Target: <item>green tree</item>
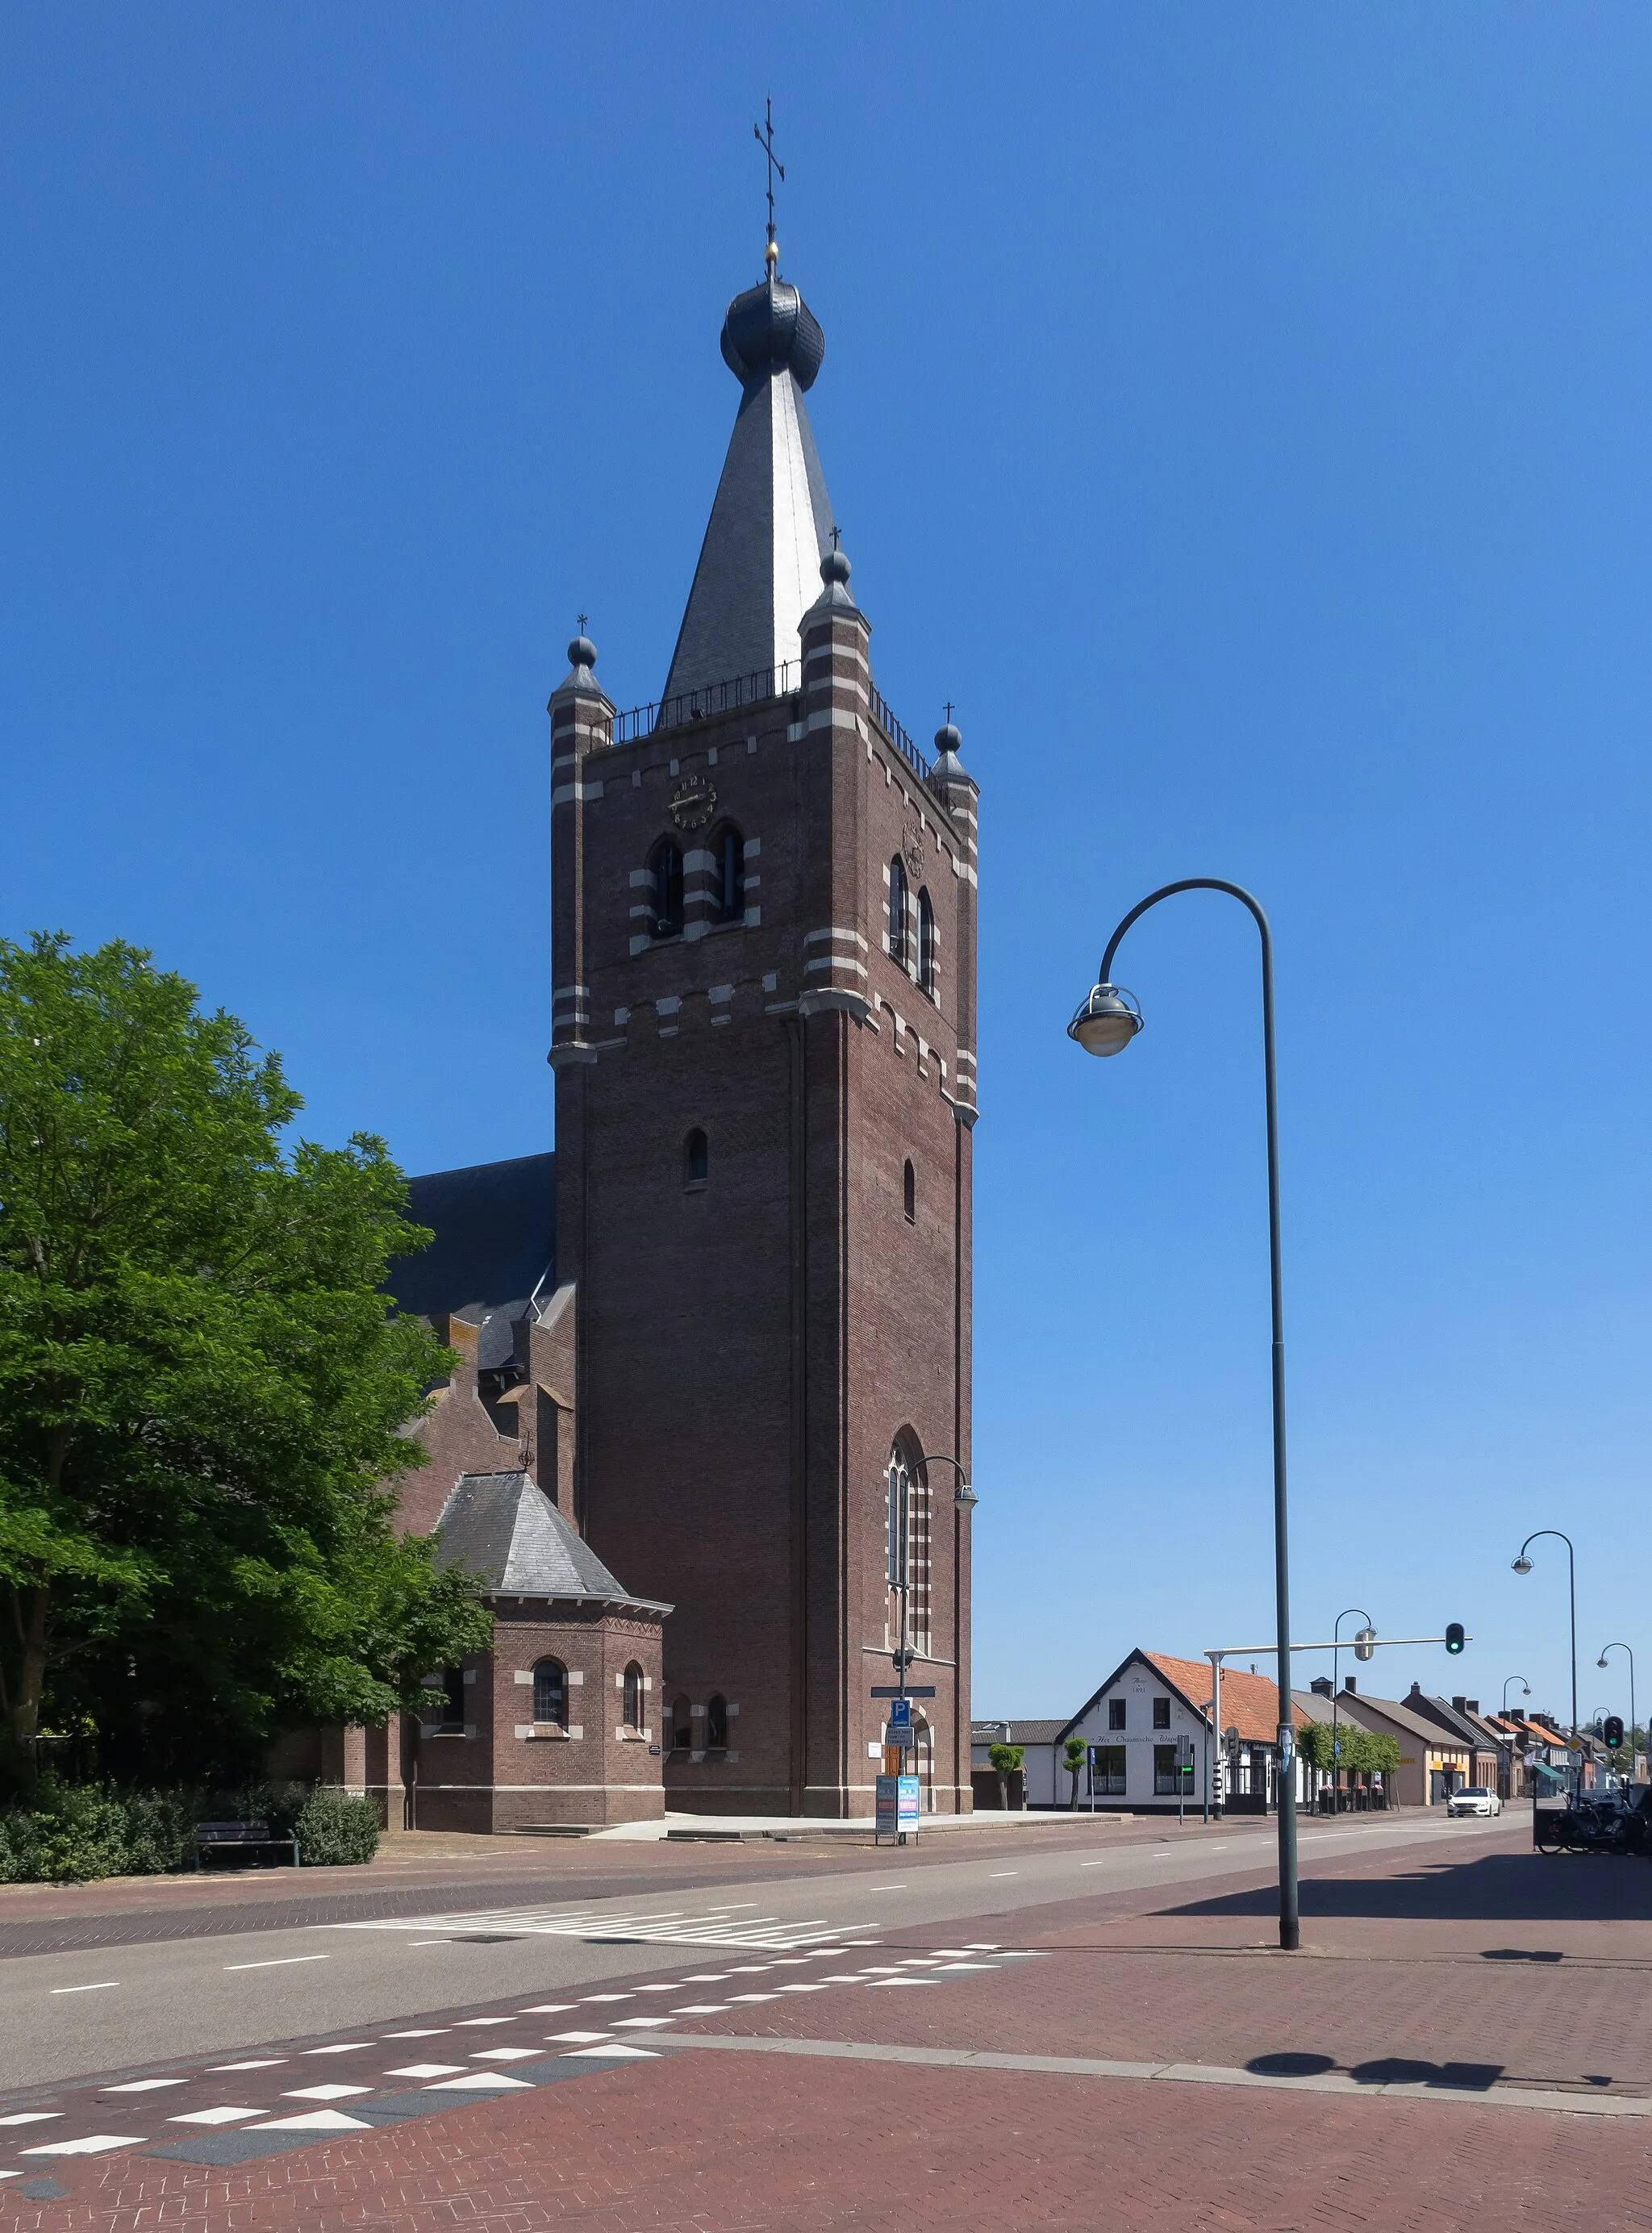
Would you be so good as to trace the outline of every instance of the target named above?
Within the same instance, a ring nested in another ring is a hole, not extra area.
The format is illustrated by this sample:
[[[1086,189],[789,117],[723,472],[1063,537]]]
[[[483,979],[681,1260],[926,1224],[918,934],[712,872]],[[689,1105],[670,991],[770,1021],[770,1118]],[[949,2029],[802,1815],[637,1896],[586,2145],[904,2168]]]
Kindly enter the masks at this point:
[[[201,1012],[193,987],[121,941],[77,955],[62,934],[0,945],[0,1709],[14,1739],[25,1744],[51,1715],[90,1714],[107,1749],[136,1751],[148,1772],[245,1763],[280,1728],[314,1721],[378,1722],[416,1700],[422,1674],[486,1643],[490,1619],[468,1581],[437,1570],[430,1543],[398,1535],[384,1484],[424,1457],[405,1429],[450,1358],[421,1323],[389,1314],[380,1289],[389,1259],[429,1240],[404,1219],[405,1184],[380,1141],[363,1134],[339,1150],[281,1142],[302,1101],[235,1018]]]
[[[1071,1778],[1071,1788],[1070,1797],[1070,1811],[1075,1810],[1080,1774],[1084,1766],[1087,1754],[1087,1742],[1083,1737],[1070,1736],[1063,1743],[1063,1762]]]
[[[989,1747],[988,1760],[998,1776],[1002,1811],[1009,1811],[1009,1779],[1011,1774],[1023,1769],[1024,1760],[1024,1747],[1005,1743],[995,1743]]]

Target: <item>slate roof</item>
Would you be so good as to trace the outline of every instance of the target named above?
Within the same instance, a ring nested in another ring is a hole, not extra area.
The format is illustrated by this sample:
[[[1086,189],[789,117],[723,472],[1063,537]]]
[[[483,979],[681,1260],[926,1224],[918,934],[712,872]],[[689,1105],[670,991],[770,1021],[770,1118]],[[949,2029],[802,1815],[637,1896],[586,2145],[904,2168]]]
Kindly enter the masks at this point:
[[[619,1603],[668,1612],[672,1607],[633,1597],[563,1518],[525,1470],[462,1475],[450,1494],[437,1525],[437,1563],[443,1567],[461,1566],[481,1579],[490,1594]]]
[[[970,1726],[972,1745],[988,1745],[995,1743],[1039,1745],[1054,1743],[1069,1724],[1065,1720],[1047,1718],[1031,1720],[974,1720]]]
[[[1341,1694],[1341,1709],[1345,1716],[1368,1726],[1367,1713],[1421,1741],[1436,1750],[1464,1752],[1473,1750],[1473,1741],[1425,1715],[1415,1713],[1401,1702],[1382,1699],[1361,1692],[1355,1694]]]
[[[803,399],[825,349],[819,329],[795,289],[777,278],[734,299],[724,323],[723,354],[743,383],[742,396],[662,697],[667,700],[802,658],[799,623],[820,590],[822,558],[830,545],[833,514]]]
[[[431,1247],[417,1255],[392,1260],[385,1286],[402,1310],[425,1317],[449,1313],[478,1319],[504,1305],[521,1305],[504,1313],[507,1321],[522,1314],[537,1286],[543,1299],[555,1287],[555,1156],[550,1152],[414,1177],[410,1182],[409,1219],[434,1231]],[[483,1364],[504,1360],[481,1357]]]

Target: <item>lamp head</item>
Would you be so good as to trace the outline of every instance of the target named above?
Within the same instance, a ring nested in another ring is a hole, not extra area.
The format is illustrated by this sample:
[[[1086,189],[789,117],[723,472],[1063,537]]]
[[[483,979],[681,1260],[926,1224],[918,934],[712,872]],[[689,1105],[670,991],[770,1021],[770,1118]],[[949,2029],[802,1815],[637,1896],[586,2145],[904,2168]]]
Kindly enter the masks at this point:
[[[960,1477],[954,1493],[954,1504],[961,1510],[968,1511],[979,1502],[979,1497],[967,1479]]]
[[[1522,1554],[1512,1562],[1512,1569],[1516,1573],[1523,1575],[1529,1574],[1532,1568],[1531,1560]]]
[[[1604,1669],[1608,1666],[1608,1661],[1603,1652],[1597,1663],[1598,1668]]]
[[[1088,1052],[1096,1057],[1109,1057],[1122,1051],[1143,1027],[1143,1019],[1132,994],[1109,984],[1099,983],[1093,988],[1068,1025],[1068,1035]]]

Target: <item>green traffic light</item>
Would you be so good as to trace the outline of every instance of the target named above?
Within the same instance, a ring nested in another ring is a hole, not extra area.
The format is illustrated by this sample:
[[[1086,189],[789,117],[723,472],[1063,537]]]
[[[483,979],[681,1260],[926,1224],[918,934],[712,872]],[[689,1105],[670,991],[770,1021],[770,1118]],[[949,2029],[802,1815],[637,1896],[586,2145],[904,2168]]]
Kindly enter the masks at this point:
[[[1465,1631],[1462,1624],[1454,1622],[1447,1624],[1445,1633],[1445,1648],[1449,1655],[1459,1655],[1464,1650],[1466,1643]]]

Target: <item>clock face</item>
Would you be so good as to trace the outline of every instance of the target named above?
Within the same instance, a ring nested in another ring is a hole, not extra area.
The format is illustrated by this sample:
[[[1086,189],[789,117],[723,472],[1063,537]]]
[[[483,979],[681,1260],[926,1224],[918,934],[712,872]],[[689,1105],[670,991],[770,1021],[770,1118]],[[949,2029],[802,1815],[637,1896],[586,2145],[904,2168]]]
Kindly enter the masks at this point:
[[[680,829],[686,830],[700,829],[709,821],[716,808],[717,792],[709,779],[702,776],[683,778],[672,792],[669,809],[673,820]]]

